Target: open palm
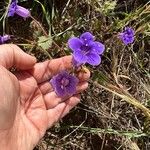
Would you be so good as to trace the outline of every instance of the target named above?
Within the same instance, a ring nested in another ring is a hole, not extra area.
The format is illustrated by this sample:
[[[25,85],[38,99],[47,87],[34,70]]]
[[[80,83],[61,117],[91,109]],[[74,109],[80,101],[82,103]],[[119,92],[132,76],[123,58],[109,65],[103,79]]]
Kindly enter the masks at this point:
[[[79,73],[78,77],[80,81],[77,89],[77,93],[70,97],[61,98],[56,95],[51,86],[49,82],[50,78],[62,70],[66,70],[71,68],[71,56],[67,56],[57,59],[46,61],[42,63],[36,63],[36,61],[33,57],[26,54],[22,51],[15,45],[5,45],[1,46],[0,57],[0,74],[3,78],[0,79],[1,86],[0,89],[2,93],[0,97],[2,101],[0,105],[0,132],[0,136],[3,136],[3,140],[1,142],[6,150],[11,148],[12,150],[23,149],[28,150],[33,149],[38,142],[41,137],[45,134],[46,129],[47,129],[69,112],[69,110],[75,106],[79,101],[79,93],[87,88],[87,81],[89,77],[89,72],[85,73]],[[11,66],[15,66],[21,70],[16,72],[15,71],[15,75],[8,71],[7,69],[13,67]]]

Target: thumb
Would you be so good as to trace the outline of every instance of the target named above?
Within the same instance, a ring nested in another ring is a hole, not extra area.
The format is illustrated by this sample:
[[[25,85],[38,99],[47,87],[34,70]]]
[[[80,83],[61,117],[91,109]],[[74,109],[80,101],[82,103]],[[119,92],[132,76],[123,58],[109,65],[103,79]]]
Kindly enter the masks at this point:
[[[36,62],[36,58],[32,56],[29,55],[23,51],[17,46],[13,44],[5,44],[0,46],[0,65],[1,65],[6,68],[8,69],[12,67],[15,67],[22,70],[31,69]]]

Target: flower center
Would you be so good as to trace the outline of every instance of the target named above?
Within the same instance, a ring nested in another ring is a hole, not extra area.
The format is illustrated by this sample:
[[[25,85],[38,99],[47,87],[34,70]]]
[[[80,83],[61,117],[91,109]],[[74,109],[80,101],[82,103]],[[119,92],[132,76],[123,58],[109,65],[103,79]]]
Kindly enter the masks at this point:
[[[66,87],[69,83],[69,80],[65,78],[64,77],[61,81],[61,88],[62,88]]]
[[[87,44],[82,45],[81,48],[82,51],[84,55],[88,54],[90,50],[90,48],[89,44],[85,43]]]

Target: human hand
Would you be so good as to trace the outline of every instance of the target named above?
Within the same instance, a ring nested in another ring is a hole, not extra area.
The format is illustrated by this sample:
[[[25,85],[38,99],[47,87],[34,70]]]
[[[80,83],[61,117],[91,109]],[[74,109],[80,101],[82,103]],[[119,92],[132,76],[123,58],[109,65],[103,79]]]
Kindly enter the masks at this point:
[[[2,45],[0,48],[0,86],[1,95],[0,93],[0,139],[1,137],[0,146],[5,150],[30,150],[34,148],[34,147],[43,136],[48,128],[50,127],[65,115],[79,102],[80,98],[79,93],[86,89],[88,85],[87,81],[90,75],[89,70],[85,73],[79,73],[78,77],[80,82],[77,87],[77,93],[71,97],[61,98],[56,95],[49,83],[50,78],[57,73],[62,70],[71,69],[71,56],[67,56],[57,59],[46,61],[42,63],[37,63],[35,58],[25,53],[18,47],[14,45]],[[15,67],[20,70],[12,74],[8,69],[15,66]]]

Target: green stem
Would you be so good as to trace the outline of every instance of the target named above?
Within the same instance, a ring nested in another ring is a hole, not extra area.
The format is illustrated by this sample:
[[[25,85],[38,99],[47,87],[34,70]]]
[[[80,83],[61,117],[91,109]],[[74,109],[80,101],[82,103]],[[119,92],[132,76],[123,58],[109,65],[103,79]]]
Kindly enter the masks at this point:
[[[131,138],[132,136],[132,138],[135,137],[150,136],[145,133],[138,131],[123,131],[111,129],[105,129],[97,128],[93,128],[81,126],[82,127],[74,126],[68,126],[71,128],[78,128],[78,130],[89,131],[87,132],[94,133],[102,133],[109,134],[113,134],[121,136],[127,136]]]

